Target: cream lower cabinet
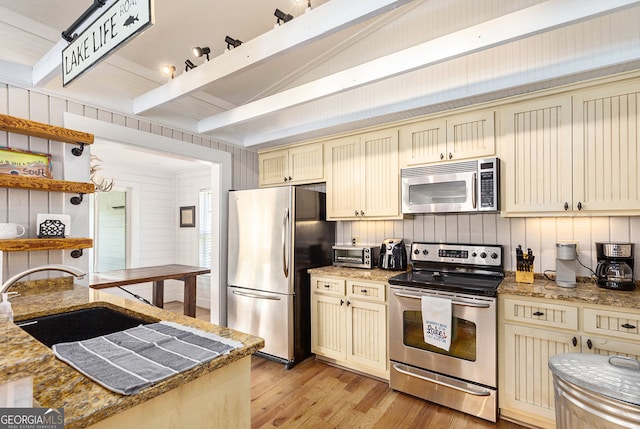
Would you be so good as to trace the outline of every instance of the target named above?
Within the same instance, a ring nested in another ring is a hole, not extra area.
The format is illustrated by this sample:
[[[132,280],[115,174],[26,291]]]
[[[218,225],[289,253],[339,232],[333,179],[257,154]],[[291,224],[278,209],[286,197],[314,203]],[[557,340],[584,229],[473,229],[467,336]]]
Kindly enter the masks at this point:
[[[386,283],[366,282],[351,279],[311,276],[311,344],[312,351],[320,359],[384,379],[389,379],[387,344],[387,322]]]
[[[623,355],[638,359],[640,352],[640,335],[638,329],[640,325],[640,313],[621,312],[609,307],[591,306],[575,303],[558,304],[557,300],[531,299],[501,296],[499,310],[499,404],[502,417],[532,425],[547,428],[555,428],[555,403],[552,375],[548,368],[548,361],[551,356],[562,353],[594,353],[608,355]]]

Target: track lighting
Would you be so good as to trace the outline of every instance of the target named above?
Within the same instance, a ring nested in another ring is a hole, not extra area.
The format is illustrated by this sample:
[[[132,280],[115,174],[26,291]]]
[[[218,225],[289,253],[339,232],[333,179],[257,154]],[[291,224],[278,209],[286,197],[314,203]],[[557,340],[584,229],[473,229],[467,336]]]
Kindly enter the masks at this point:
[[[192,69],[197,67],[191,60],[187,59],[185,61],[185,72],[187,72]]]
[[[242,43],[243,42],[238,39],[234,39],[227,35],[225,38],[225,42],[227,43],[227,47],[228,51],[231,47],[235,47],[233,48],[240,46]]]
[[[209,61],[210,48],[208,47],[194,47],[192,50],[194,56],[198,58],[203,56],[204,55],[206,56],[206,60]]]
[[[164,65],[162,68],[162,72],[167,75],[170,75],[172,79],[174,78],[176,67],[172,65]]]
[[[282,20],[285,23],[293,19],[293,16],[290,14],[286,14],[280,10],[279,9],[275,9],[274,16],[276,16],[277,20],[277,24],[280,24]]]

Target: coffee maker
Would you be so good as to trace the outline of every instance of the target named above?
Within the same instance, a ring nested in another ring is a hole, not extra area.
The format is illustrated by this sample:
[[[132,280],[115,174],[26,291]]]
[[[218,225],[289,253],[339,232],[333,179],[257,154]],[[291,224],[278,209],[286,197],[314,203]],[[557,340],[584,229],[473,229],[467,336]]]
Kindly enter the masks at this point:
[[[633,270],[634,264],[633,243],[596,242],[597,263],[596,274],[599,287],[608,289],[630,291],[635,289]]]

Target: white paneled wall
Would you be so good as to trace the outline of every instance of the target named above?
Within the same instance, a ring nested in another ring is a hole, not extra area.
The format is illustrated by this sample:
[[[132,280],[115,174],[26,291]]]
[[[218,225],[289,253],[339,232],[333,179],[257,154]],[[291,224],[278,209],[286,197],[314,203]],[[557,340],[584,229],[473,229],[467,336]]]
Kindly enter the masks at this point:
[[[491,244],[503,244],[506,257],[505,262],[505,269],[512,272],[515,268],[515,247],[519,244],[526,248],[531,248],[536,256],[535,271],[539,273],[545,270],[555,270],[555,243],[561,240],[574,240],[578,242],[579,260],[588,267],[595,269],[596,257],[595,242],[608,240],[636,243],[635,266],[640,268],[640,217],[600,217],[550,218],[504,218],[497,214],[454,214],[450,215],[417,215],[396,221],[359,221],[337,222],[336,242],[342,244],[350,244],[353,237],[357,237],[361,244],[380,245],[385,238],[404,238],[408,244],[414,241]],[[586,276],[590,274],[587,269],[577,266],[578,276]]]
[[[182,141],[186,144],[195,144],[231,153],[233,165],[232,185],[234,189],[256,188],[258,184],[258,153],[215,141],[209,137],[190,133],[153,123],[137,117],[110,112],[99,108],[48,95],[33,89],[25,89],[0,82],[0,113],[33,120],[57,126],[64,126],[63,115],[67,112]],[[175,229],[177,214],[175,179],[153,172],[125,171],[127,179],[119,181],[118,186],[130,186],[140,205],[138,221],[144,228],[132,232],[138,235],[138,247],[133,249],[133,262],[138,266],[176,263],[176,234]],[[36,213],[58,213],[71,215],[73,236],[91,236],[88,203],[80,206],[73,206],[68,202],[70,195],[63,194],[0,188],[0,222],[15,222],[24,224],[30,237],[36,236]],[[49,153],[53,154],[53,170],[55,178],[78,181],[88,181],[88,159],[82,158],[82,165],[69,154],[70,145],[12,133],[0,132],[0,145]],[[2,259],[2,277],[5,279],[27,268],[49,263],[68,263],[89,271],[89,251],[79,260],[70,259],[69,251],[38,251],[34,252],[5,252]],[[103,177],[114,177],[111,173],[104,171]],[[32,278],[46,277],[46,273],[32,276]],[[167,230],[167,223],[175,227]]]

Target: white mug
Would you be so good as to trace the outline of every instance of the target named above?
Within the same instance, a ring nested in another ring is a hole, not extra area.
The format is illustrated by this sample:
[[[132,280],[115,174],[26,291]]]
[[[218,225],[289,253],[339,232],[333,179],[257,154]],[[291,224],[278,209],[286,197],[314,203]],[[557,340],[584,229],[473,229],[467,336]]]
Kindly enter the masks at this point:
[[[14,223],[0,223],[0,239],[12,239],[23,236],[25,232],[25,228],[22,225]],[[17,231],[21,228],[21,232]]]

